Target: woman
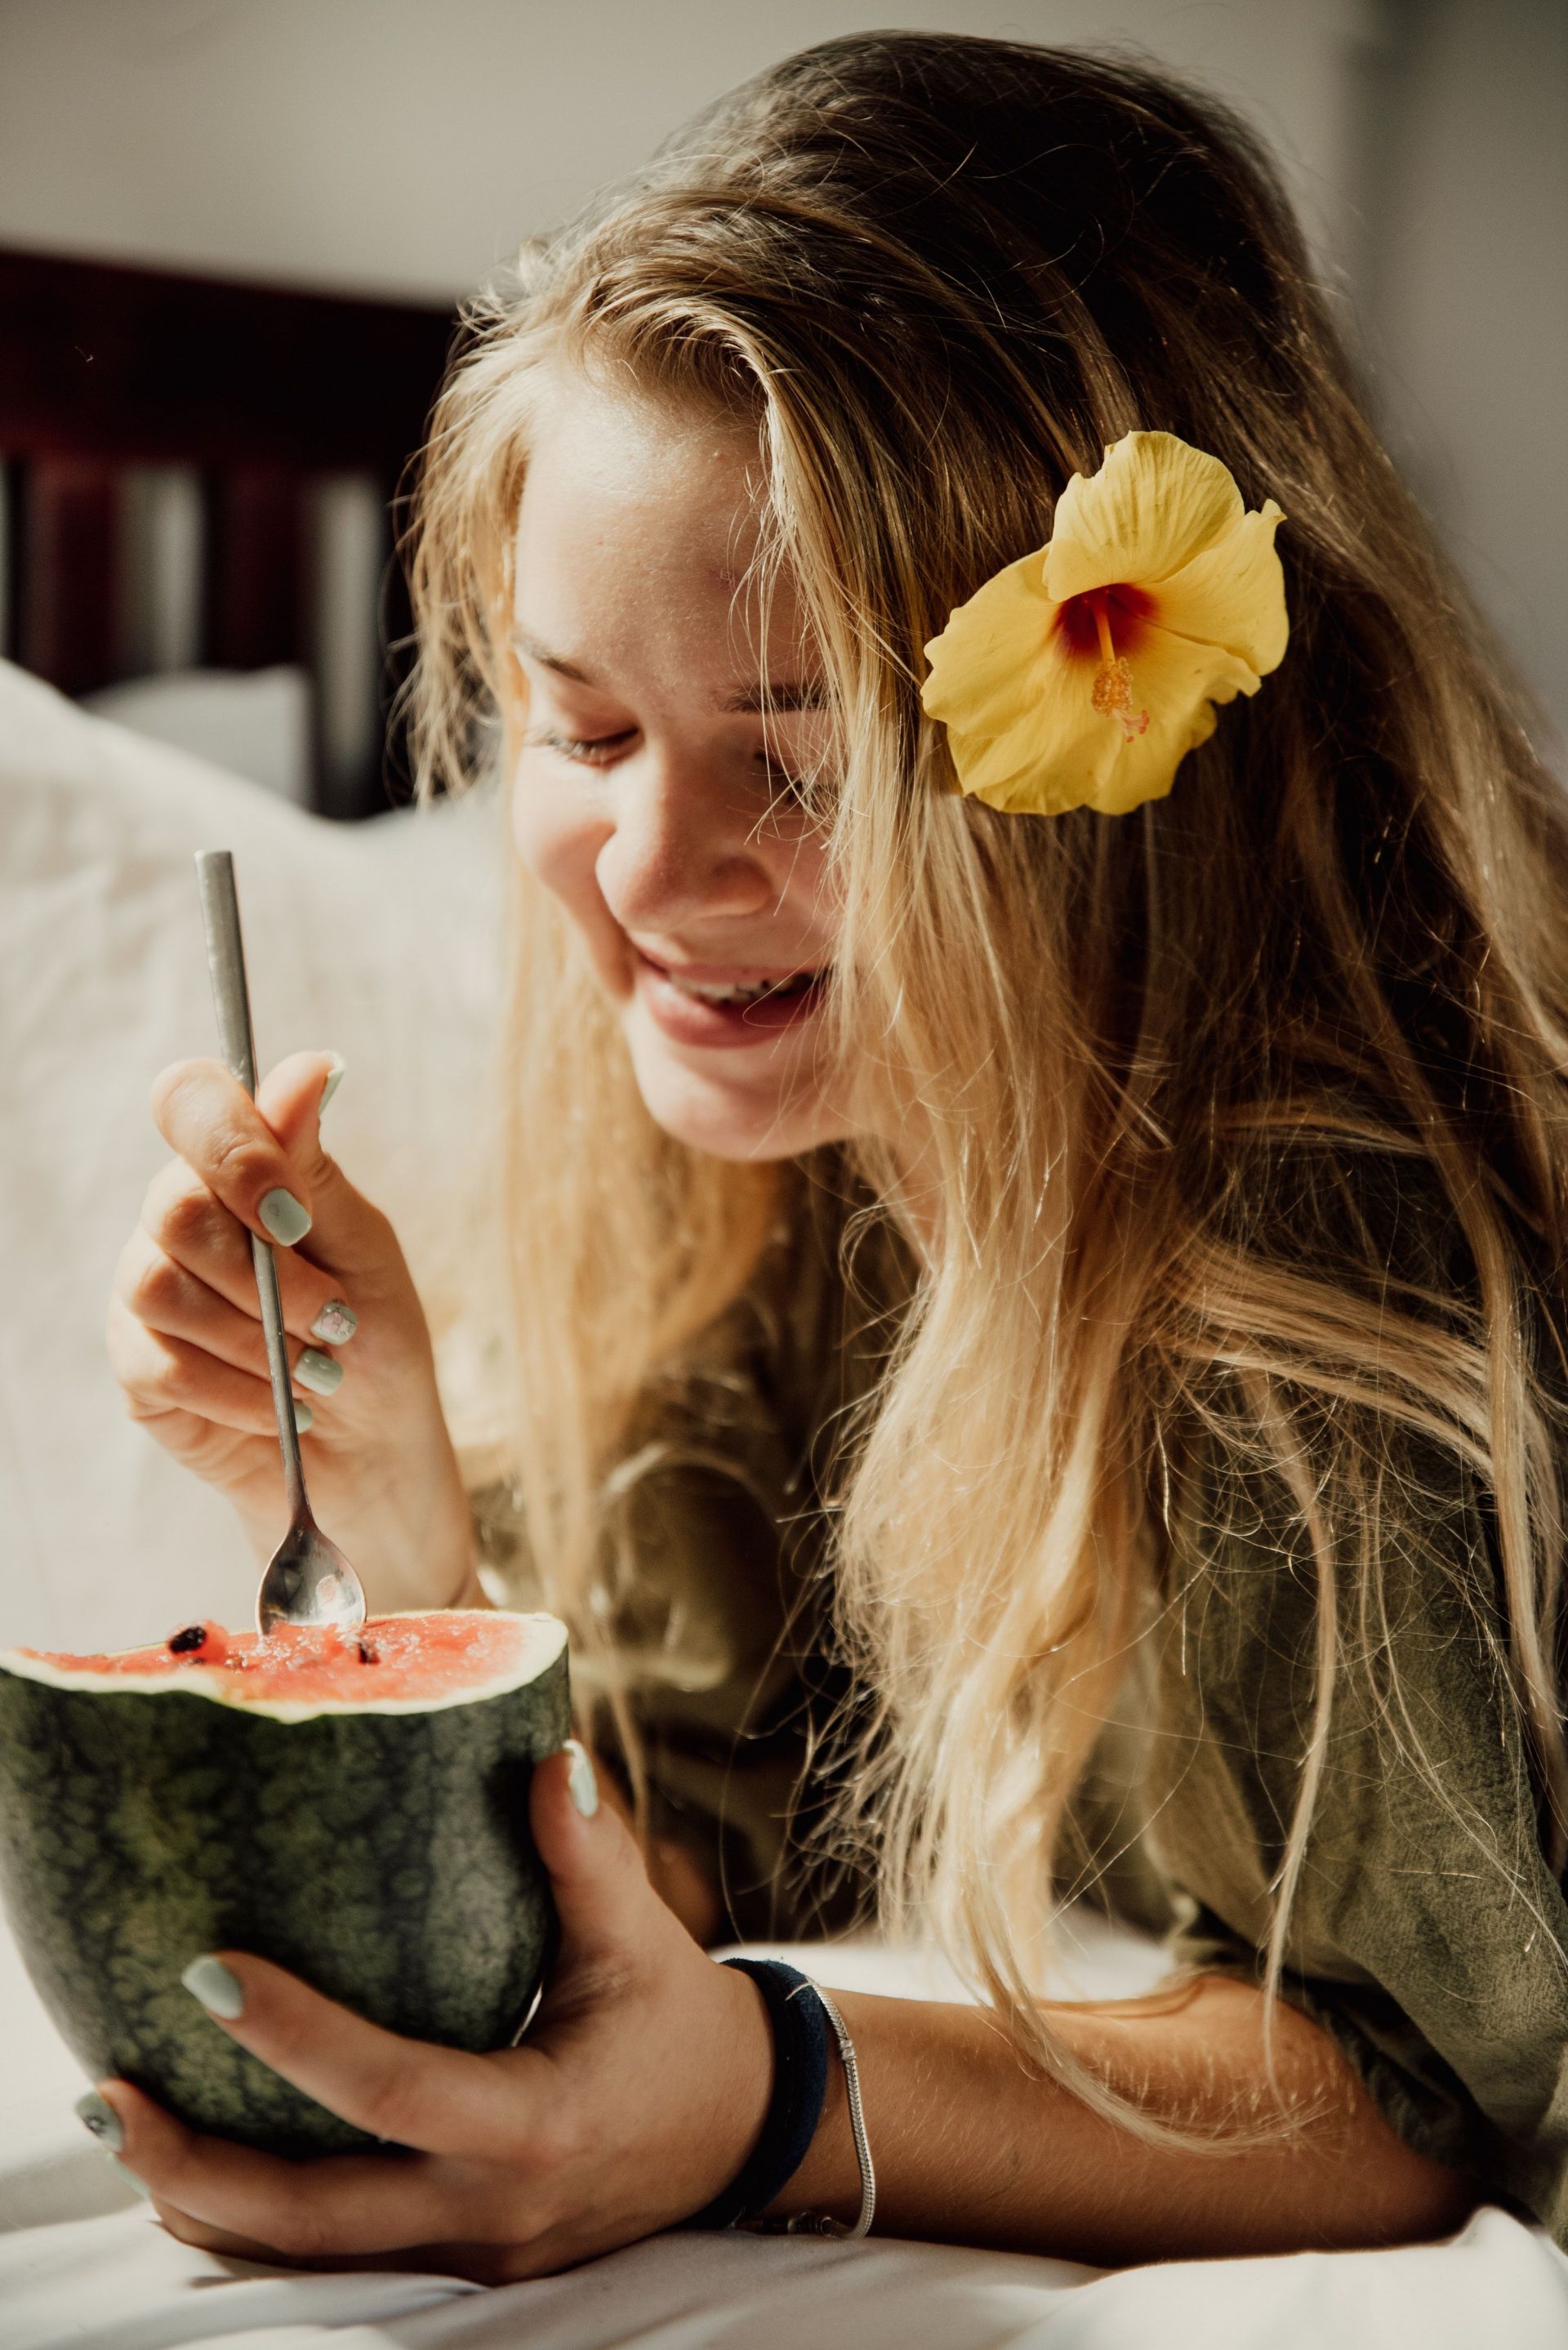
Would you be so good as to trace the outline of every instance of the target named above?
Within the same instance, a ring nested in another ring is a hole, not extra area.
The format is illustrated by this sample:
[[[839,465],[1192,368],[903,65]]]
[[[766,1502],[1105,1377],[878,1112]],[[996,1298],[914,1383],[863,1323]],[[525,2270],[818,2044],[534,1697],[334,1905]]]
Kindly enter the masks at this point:
[[[321,2260],[399,2256],[491,2279],[545,2272],[716,2206],[774,2125],[773,2007],[700,1945],[763,1916],[795,1923],[868,1873],[887,1918],[939,1931],[983,1993],[974,2008],[845,1997],[888,2230],[1109,2260],[1413,2240],[1454,2227],[1481,2192],[1514,2198],[1568,2237],[1560,2074],[1568,2029],[1562,1872],[1568,1800],[1559,1680],[1564,831],[1562,809],[1366,421],[1274,182],[1230,119],[1133,68],[999,43],[885,34],[808,51],[734,94],[480,316],[433,419],[414,554],[426,774],[456,784],[502,741],[519,854],[509,1206],[519,1295],[514,1580],[568,1614],[597,1706],[602,1783],[625,1780],[646,1820],[659,1898],[586,1752],[540,1770],[534,1817],[563,1917],[562,1962],[528,2044],[483,2060],[397,2043],[244,1953],[192,1977],[236,2039],[346,2116],[425,2155],[292,2168],[189,2136],[125,2084],[107,2085],[111,2132],[179,2234]],[[285,1301],[314,1409],[311,1490],[383,1609],[474,1597],[472,1518],[396,1240],[319,1147],[325,1059],[306,1054],[275,1070],[254,1112],[213,1064],[168,1072],[155,1099],[171,1164],[121,1265],[111,1340],[131,1407],[270,1544],[276,1477],[246,1234],[286,1243]],[[1054,1906],[1085,1882],[1138,1877],[1180,1919],[1172,1986],[1131,2008],[1045,2005],[1035,1989]],[[836,2059],[817,2127],[763,2216],[863,2210],[861,2156]]]

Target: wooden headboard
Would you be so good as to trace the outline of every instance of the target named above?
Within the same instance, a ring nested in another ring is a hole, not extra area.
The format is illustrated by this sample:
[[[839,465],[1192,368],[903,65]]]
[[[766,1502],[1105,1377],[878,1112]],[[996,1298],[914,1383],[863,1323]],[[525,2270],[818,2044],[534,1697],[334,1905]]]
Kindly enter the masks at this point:
[[[73,695],[121,681],[140,667],[125,618],[130,491],[153,469],[180,469],[198,552],[187,657],[202,665],[234,671],[296,662],[320,677],[320,553],[316,520],[326,488],[358,484],[365,511],[380,515],[379,637],[383,650],[382,740],[366,745],[359,776],[317,773],[317,802],[337,814],[361,814],[387,804],[384,716],[396,662],[385,653],[406,633],[406,605],[392,557],[389,506],[409,456],[418,448],[453,329],[450,311],[215,281],[0,248],[0,463],[4,463],[5,568],[1,651]]]

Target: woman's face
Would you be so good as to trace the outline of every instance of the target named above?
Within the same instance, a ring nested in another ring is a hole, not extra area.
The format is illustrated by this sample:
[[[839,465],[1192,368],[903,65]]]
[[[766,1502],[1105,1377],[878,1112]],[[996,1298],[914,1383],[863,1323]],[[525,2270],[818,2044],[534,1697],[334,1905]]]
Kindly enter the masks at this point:
[[[535,434],[516,539],[515,640],[527,687],[526,723],[514,783],[514,831],[524,864],[572,917],[620,1018],[643,1097],[658,1122],[686,1143],[725,1158],[753,1159],[789,1156],[844,1134],[829,1105],[821,999],[835,938],[822,836],[794,795],[827,746],[820,671],[788,577],[778,578],[763,612],[746,581],[758,535],[759,450],[753,426],[628,391],[611,394],[564,371],[550,382]]]

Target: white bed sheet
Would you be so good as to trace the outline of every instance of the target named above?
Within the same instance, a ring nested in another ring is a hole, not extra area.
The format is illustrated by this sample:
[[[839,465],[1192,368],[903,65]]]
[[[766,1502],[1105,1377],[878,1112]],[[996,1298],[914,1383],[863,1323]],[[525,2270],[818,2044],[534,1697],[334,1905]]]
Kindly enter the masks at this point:
[[[1044,2258],[878,2240],[859,2245],[669,2233],[561,2276],[486,2292],[452,2279],[391,2272],[307,2275],[217,2259],[170,2240],[68,2113],[82,2079],[38,2003],[0,1926],[0,2012],[7,2018],[0,2103],[0,2345],[9,2350],[1556,2350],[1568,2342],[1568,2263],[1542,2236],[1496,2209],[1483,2210],[1452,2242],[1396,2251],[1158,2265],[1111,2273]],[[1080,1987],[1116,1996],[1150,1979],[1149,1948],[1090,1922],[1083,1931],[1073,1972]],[[854,1946],[810,1959],[827,1981],[901,1992],[947,1987],[892,1953]]]

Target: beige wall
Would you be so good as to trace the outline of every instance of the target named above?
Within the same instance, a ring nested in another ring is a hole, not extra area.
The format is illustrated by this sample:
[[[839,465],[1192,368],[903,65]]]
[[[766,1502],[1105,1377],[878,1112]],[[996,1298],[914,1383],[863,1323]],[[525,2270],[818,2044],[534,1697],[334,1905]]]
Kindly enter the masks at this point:
[[[781,54],[838,33],[887,23],[1058,41],[1133,41],[1250,106],[1286,155],[1305,204],[1332,215],[1344,181],[1345,47],[1361,22],[1364,0],[954,0],[934,6],[821,0],[0,0],[0,240],[335,285],[442,295],[465,289],[521,236],[545,225],[642,156],[696,107]]]

